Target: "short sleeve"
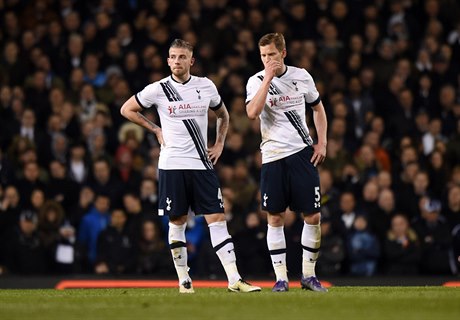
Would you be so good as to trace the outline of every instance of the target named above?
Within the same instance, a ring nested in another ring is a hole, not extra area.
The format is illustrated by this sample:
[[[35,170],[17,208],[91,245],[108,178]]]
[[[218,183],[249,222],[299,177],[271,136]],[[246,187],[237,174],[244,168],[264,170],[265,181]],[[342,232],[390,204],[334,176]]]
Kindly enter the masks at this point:
[[[157,95],[159,87],[159,83],[155,82],[146,86],[145,88],[136,94],[135,93],[135,98],[138,103],[141,107],[146,109],[152,107],[157,99]]]
[[[218,92],[218,91],[215,85],[211,80],[207,79],[209,81],[210,91],[210,102],[209,106],[212,110],[216,110],[220,108],[222,104],[222,99]]]
[[[320,101],[320,96],[313,79],[311,75],[307,72],[306,73],[306,86],[307,88],[305,96],[305,100],[307,105],[311,107],[316,106]]]
[[[260,87],[260,80],[256,77],[254,76],[250,78],[249,79],[246,86],[246,103],[248,103],[253,99],[257,92],[259,87]]]

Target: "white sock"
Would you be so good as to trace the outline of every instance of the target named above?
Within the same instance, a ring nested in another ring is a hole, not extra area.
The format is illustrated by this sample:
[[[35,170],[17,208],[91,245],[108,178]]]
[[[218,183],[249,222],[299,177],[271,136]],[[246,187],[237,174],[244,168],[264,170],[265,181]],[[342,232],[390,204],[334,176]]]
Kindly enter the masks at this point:
[[[301,244],[303,249],[302,270],[304,277],[315,276],[315,268],[317,259],[319,254],[319,250],[321,241],[321,233],[320,224],[315,225],[311,225],[304,222],[304,224],[301,239]]]
[[[267,237],[267,243],[274,270],[276,277],[276,281],[288,281],[286,261],[286,242],[284,232],[284,226],[278,227],[274,227],[268,224]]]
[[[210,233],[211,243],[224,268],[230,285],[236,284],[235,283],[242,278],[241,277],[237,269],[235,252],[232,238],[228,232],[227,225],[226,221],[221,221],[219,222],[215,222],[208,225]]]
[[[169,225],[169,231],[168,235],[169,243],[174,264],[179,280],[179,284],[190,278],[188,272],[187,258],[186,237],[185,238],[186,222],[182,225],[176,225],[170,222]]]

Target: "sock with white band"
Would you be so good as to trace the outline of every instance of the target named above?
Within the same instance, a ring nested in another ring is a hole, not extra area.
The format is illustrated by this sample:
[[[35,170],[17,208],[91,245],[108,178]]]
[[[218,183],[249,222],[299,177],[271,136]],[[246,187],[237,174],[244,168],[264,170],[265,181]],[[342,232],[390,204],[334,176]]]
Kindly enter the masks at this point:
[[[185,238],[186,222],[182,225],[176,225],[170,222],[169,225],[168,239],[174,264],[179,280],[179,284],[190,278],[188,272],[187,258],[186,237]]]
[[[321,233],[320,224],[315,225],[311,225],[304,222],[304,224],[301,239],[301,244],[303,249],[302,270],[303,276],[306,277],[315,276],[315,268],[317,259],[319,254],[319,250],[321,241]]]
[[[218,221],[220,222],[215,222],[208,225],[210,233],[211,243],[224,268],[230,285],[236,284],[235,283],[242,278],[241,277],[237,269],[236,262],[236,258],[235,254],[234,245],[232,238],[228,232],[227,225],[226,221]]]
[[[288,281],[286,261],[286,243],[283,226],[279,227],[275,227],[268,225],[267,236],[267,243],[275,274],[276,276],[276,281],[282,280],[284,281]]]

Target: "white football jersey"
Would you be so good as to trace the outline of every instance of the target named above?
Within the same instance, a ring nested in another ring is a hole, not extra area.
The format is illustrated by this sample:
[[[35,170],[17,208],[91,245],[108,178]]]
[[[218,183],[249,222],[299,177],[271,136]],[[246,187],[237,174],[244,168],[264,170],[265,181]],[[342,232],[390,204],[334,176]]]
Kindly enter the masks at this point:
[[[278,77],[274,77],[271,82],[267,96],[266,103],[260,115],[262,140],[261,144],[262,162],[267,163],[281,159],[293,154],[313,144],[306,122],[306,106],[316,106],[320,101],[319,95],[312,77],[305,69],[290,66],[286,66],[287,68],[286,72]],[[266,71],[262,70],[249,79],[246,88],[247,92],[246,103],[250,102],[256,94],[259,89]]]
[[[222,105],[222,100],[213,82],[207,78],[193,76],[187,81],[183,83],[177,82],[169,76],[163,79],[148,85],[135,95],[137,102],[144,108],[156,107],[160,118],[165,146],[161,148],[159,160],[159,169],[193,169],[204,170],[213,169],[213,165],[208,156],[207,147],[208,108],[216,110]]]

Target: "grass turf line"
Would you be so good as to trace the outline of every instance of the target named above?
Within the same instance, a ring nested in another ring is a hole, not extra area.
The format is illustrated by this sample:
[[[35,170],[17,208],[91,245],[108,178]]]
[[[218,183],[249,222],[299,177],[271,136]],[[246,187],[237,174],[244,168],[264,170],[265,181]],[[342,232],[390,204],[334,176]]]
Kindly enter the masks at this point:
[[[198,288],[195,294],[180,295],[177,289],[72,289],[60,291],[51,289],[17,290],[0,290],[0,319],[145,319],[223,319],[276,319],[280,320],[289,319],[376,319],[405,319],[460,319],[460,288],[430,287],[333,287],[326,295],[294,289],[286,293],[273,293],[266,289],[259,293],[242,294],[230,293],[221,288]]]

